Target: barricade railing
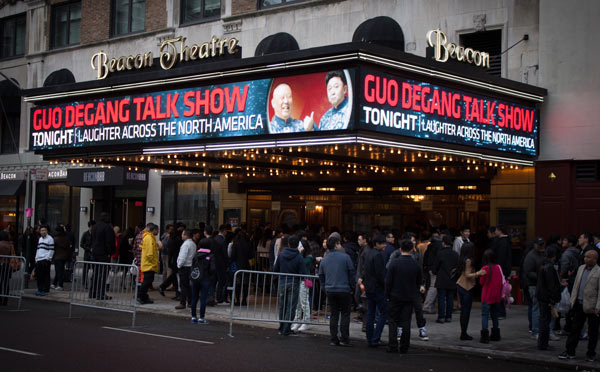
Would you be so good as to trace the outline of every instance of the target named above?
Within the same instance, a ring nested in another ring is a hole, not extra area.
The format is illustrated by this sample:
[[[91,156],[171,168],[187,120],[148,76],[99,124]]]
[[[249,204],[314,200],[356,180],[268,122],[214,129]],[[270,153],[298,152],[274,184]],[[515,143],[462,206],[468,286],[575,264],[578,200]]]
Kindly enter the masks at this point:
[[[136,265],[82,261],[77,261],[74,266],[70,297],[69,312],[69,318],[72,318],[72,306],[78,306],[130,313],[132,314],[132,327],[135,326],[137,304],[138,280],[139,271]]]
[[[325,294],[321,290],[318,276],[312,275],[291,274],[261,271],[239,270],[234,275],[233,285],[231,293],[232,297],[230,313],[230,319],[229,336],[233,337],[232,330],[234,320],[278,323],[291,325],[292,323],[319,326],[328,325],[327,316],[327,300]]]
[[[0,255],[0,302],[6,304],[9,298],[16,298],[18,303],[17,307],[20,311],[24,289],[24,280],[26,265],[26,261],[24,257],[20,256]]]

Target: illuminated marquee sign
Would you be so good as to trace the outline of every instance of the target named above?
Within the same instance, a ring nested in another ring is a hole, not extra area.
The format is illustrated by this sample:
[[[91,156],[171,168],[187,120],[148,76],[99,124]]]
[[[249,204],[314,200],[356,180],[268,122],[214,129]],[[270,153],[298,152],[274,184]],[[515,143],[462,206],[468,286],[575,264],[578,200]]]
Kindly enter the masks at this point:
[[[352,113],[352,70],[333,71],[239,82],[103,99],[78,101],[64,104],[35,107],[31,109],[31,127],[30,150],[39,150],[121,144],[148,143],[230,137],[315,131],[342,130],[348,128]]]
[[[359,126],[365,129],[423,139],[533,156],[538,156],[539,116],[538,111],[535,107],[523,105],[418,81],[401,78],[372,70],[362,70],[360,78],[362,83],[362,92],[360,98]]]

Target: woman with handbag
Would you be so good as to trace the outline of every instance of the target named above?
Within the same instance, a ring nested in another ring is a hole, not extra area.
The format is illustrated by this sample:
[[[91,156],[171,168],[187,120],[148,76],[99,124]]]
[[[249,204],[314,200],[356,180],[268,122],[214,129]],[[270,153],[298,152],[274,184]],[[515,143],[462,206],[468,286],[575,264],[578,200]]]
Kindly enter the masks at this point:
[[[486,273],[480,277],[480,283],[482,286],[482,293],[481,298],[482,304],[481,308],[482,314],[482,326],[480,342],[486,344],[490,341],[500,341],[499,317],[502,297],[503,275],[501,267],[496,264],[496,258],[494,253],[490,248],[484,252],[483,259],[483,266],[481,270]],[[491,315],[493,325],[491,335],[488,330],[488,324]]]
[[[298,322],[310,322],[311,318],[310,293],[314,284],[312,280],[308,278],[300,282],[299,299],[296,310],[294,322],[295,322],[292,326],[292,331],[307,331],[309,327],[308,323],[301,324]],[[304,240],[300,240],[300,244],[298,247],[305,262],[307,274],[314,275],[314,259],[311,254],[311,250],[308,241]]]

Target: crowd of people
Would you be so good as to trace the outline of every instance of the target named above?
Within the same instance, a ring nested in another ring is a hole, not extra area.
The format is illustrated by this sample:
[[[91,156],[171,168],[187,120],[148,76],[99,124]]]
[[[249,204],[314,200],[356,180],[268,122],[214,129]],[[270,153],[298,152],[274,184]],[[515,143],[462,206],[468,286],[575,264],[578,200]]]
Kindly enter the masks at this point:
[[[162,282],[156,290],[164,297],[169,289],[175,292],[176,309],[190,309],[192,323],[206,324],[206,307],[222,304],[248,305],[248,283],[237,283],[235,294],[230,290],[237,270],[275,271],[282,274],[277,285],[279,302],[280,334],[286,336],[309,330],[312,313],[322,302],[308,301],[316,296],[326,296],[330,314],[331,345],[351,346],[349,335],[351,311],[356,309],[369,347],[387,346],[389,352],[406,352],[410,344],[410,324],[414,310],[420,340],[429,340],[424,313],[437,314],[436,323],[452,323],[456,298],[460,310],[459,341],[472,341],[468,328],[474,298],[481,299],[481,327],[479,342],[485,343],[501,341],[500,324],[512,299],[509,285],[516,266],[519,284],[528,307],[529,331],[540,350],[552,350],[549,341],[558,341],[561,334],[568,335],[566,349],[558,358],[573,359],[579,339],[588,339],[587,361],[595,360],[600,314],[600,269],[597,264],[600,248],[600,233],[536,238],[516,257],[512,258],[513,246],[505,226],[490,227],[485,240],[478,240],[477,247],[467,226],[452,233],[443,226],[432,231],[383,231],[376,227],[369,234],[338,231],[335,227],[326,232],[322,227],[286,226],[274,231],[270,225],[260,226],[249,232],[244,224],[233,231],[231,225],[223,224],[217,229],[202,223],[190,229],[182,223],[167,225],[160,236],[158,226],[151,223],[122,231],[111,225],[107,214],[102,214],[98,223],[90,222],[80,241],[85,261],[134,263],[140,268],[138,298],[140,304],[153,303],[147,292],[152,288],[156,273],[162,273]],[[72,235],[60,225],[51,237],[46,226],[40,226],[34,270],[38,283],[38,295],[46,295],[50,289],[61,290],[74,250]],[[90,280],[84,268],[83,282],[93,280],[89,296],[98,299],[109,299],[105,292],[106,273],[96,270]],[[386,323],[389,328],[389,339],[387,344],[381,338]],[[55,269],[54,281],[50,285],[50,266],[53,262]],[[318,281],[301,277],[318,274]]]

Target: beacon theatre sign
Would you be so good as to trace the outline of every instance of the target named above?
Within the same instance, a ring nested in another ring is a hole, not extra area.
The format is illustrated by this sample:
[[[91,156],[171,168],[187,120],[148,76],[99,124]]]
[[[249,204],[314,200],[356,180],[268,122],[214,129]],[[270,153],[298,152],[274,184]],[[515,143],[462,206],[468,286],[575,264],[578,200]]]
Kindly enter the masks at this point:
[[[239,42],[236,38],[228,38],[219,39],[214,35],[209,42],[199,44],[186,45],[186,37],[178,37],[164,40],[161,44],[159,60],[161,68],[165,70],[169,70],[178,62],[182,62],[205,59],[236,53]],[[153,66],[154,60],[153,53],[149,51],[142,54],[122,56],[115,58],[111,58],[102,50],[93,55],[91,59],[91,65],[93,69],[97,71],[97,79],[103,79],[107,77],[109,73],[135,69],[137,70]]]
[[[446,34],[439,29],[434,30],[430,30],[426,36],[428,46],[434,48],[434,58],[440,62],[446,62],[450,58],[455,59],[460,62],[465,62],[480,67],[490,68],[490,57],[489,53],[478,51],[471,48],[466,48],[462,46],[449,42]]]

